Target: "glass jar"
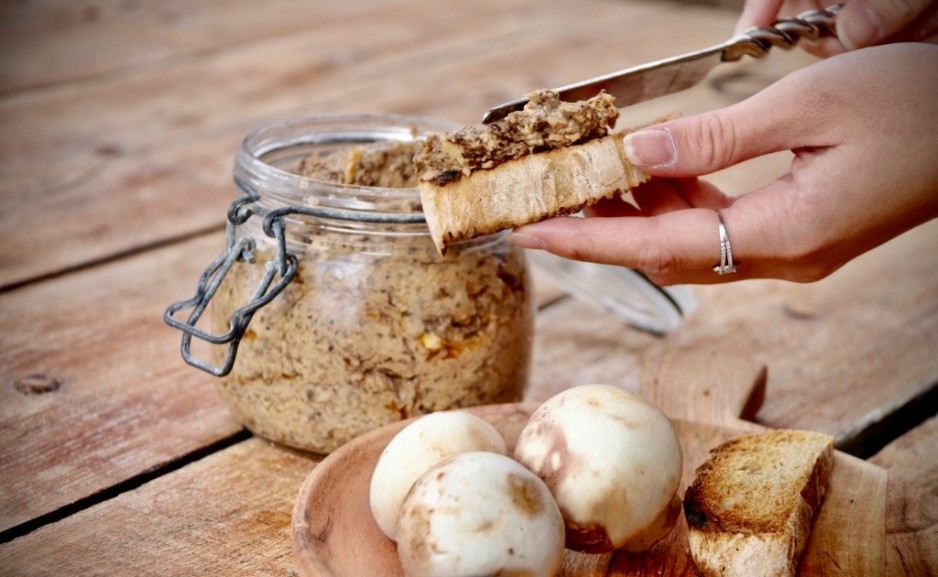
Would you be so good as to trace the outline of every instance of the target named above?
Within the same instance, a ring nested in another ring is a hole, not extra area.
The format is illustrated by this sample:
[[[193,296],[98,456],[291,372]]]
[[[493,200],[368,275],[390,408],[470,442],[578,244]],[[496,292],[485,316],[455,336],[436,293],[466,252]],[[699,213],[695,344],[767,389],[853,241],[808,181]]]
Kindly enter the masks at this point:
[[[401,419],[438,410],[521,400],[527,385],[532,345],[534,310],[531,282],[523,251],[508,243],[504,233],[454,245],[444,258],[438,254],[422,216],[417,188],[387,188],[339,184],[297,175],[297,166],[312,154],[325,155],[362,143],[414,140],[427,132],[452,130],[453,126],[420,118],[390,115],[301,118],[263,127],[246,137],[235,161],[234,178],[244,195],[229,210],[228,250],[204,274],[197,299],[184,336],[184,357],[190,335],[218,344],[239,331],[226,347],[213,347],[213,365],[187,358],[192,363],[222,377],[218,388],[227,405],[250,430],[273,441],[315,452],[328,453],[361,433]],[[211,315],[211,335],[192,327],[206,306]]]

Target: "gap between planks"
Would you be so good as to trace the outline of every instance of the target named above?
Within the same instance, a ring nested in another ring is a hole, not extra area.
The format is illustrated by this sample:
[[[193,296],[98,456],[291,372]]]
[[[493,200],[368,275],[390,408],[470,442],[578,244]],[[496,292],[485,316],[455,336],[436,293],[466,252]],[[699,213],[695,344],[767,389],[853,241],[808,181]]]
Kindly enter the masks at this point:
[[[110,500],[122,494],[135,490],[153,480],[178,470],[187,465],[197,462],[205,457],[250,439],[254,436],[245,428],[234,434],[181,456],[162,465],[129,478],[63,506],[0,532],[0,544],[6,543],[30,533],[47,525],[60,521],[77,513]]]

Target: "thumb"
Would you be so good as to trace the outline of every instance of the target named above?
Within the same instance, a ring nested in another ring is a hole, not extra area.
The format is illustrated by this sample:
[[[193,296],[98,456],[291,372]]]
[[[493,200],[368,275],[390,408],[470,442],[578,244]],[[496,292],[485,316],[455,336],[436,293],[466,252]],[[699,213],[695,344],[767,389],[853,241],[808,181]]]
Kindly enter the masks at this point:
[[[736,105],[662,123],[627,134],[624,138],[624,151],[629,161],[652,176],[689,177],[705,175],[749,159],[775,152],[811,146],[827,146],[818,125],[824,118],[811,118],[817,111],[817,107],[800,105],[791,95],[792,87],[781,86],[788,83],[783,80]]]

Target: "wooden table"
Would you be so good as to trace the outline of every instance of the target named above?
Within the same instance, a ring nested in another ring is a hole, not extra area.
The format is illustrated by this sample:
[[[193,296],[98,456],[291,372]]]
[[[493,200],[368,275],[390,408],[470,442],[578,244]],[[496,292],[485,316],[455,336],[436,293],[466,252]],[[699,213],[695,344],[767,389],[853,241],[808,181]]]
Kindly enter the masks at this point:
[[[321,458],[279,447],[245,432],[216,395],[213,378],[182,363],[178,334],[161,321],[165,306],[190,295],[200,270],[223,246],[225,209],[234,195],[229,173],[237,145],[247,132],[274,119],[341,112],[400,112],[475,123],[487,107],[543,86],[553,86],[722,40],[731,32],[736,12],[722,8],[640,1],[484,0],[469,2],[335,0],[297,1],[51,2],[0,7],[0,360],[0,575],[291,575],[290,514],[299,486]],[[938,221],[907,233],[814,285],[764,281],[694,288],[700,307],[666,338],[648,335],[540,277],[535,362],[529,399],[537,401],[576,383],[609,382],[637,390],[644,367],[664,353],[686,350],[751,359],[768,367],[769,387],[757,421],[769,426],[817,429],[835,434],[840,448],[872,461],[920,488],[926,501],[938,491]],[[732,103],[811,59],[793,51],[724,72],[706,86],[633,112],[640,117],[660,109],[691,112]],[[743,192],[784,172],[788,156],[774,155],[713,176],[729,191]],[[925,519],[920,530],[938,541],[938,519]]]

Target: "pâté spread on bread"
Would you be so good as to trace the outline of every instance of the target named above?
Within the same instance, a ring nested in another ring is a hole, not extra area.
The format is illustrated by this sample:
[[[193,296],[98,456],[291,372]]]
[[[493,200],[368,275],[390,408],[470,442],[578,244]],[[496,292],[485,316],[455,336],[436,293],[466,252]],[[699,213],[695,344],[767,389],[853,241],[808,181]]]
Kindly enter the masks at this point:
[[[603,92],[588,100],[569,103],[561,101],[555,91],[540,90],[527,94],[528,102],[522,111],[514,112],[494,123],[471,125],[447,134],[430,134],[423,141],[423,147],[415,154],[414,162],[421,180],[443,185],[459,180],[475,171],[491,169],[508,161],[532,154],[565,147],[588,140],[604,136],[613,128],[620,114],[613,96]]]
[[[614,97],[603,92],[587,100],[570,103],[561,101],[555,91],[542,90],[530,93],[526,106],[493,123],[470,126],[442,135],[430,135],[415,158],[421,202],[434,243],[443,255],[452,242],[491,233],[551,217],[574,213],[602,199],[625,193],[649,178],[627,160],[621,134],[611,133],[619,116]]]

